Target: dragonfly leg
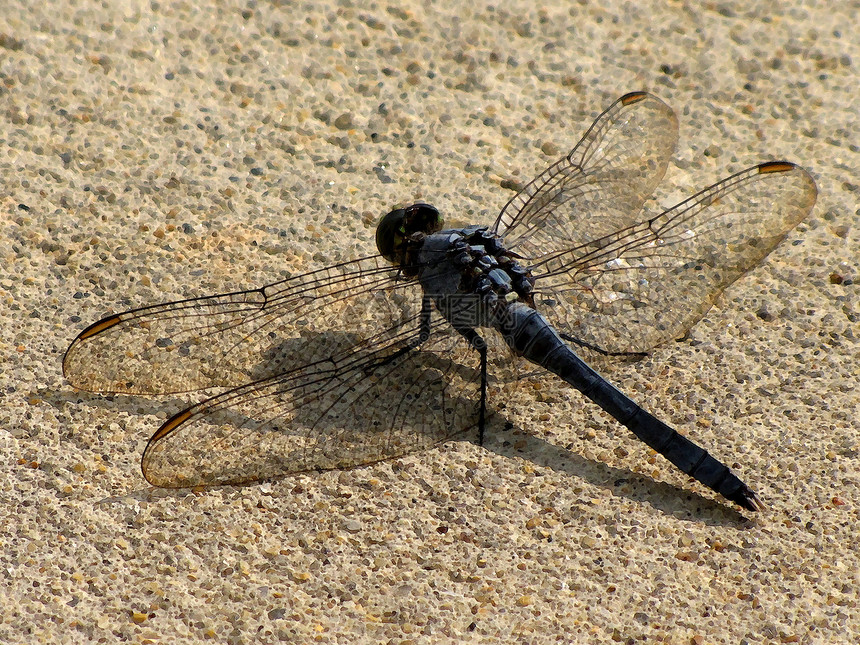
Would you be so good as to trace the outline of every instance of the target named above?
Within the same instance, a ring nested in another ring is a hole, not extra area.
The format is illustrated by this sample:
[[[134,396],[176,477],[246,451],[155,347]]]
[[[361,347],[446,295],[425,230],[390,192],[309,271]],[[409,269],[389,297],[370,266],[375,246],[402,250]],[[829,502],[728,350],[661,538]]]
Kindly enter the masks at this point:
[[[483,445],[486,413],[487,367],[487,344],[483,337],[478,334],[473,328],[459,328],[455,327],[456,331],[468,341],[471,347],[479,352],[480,360],[481,383],[480,384],[480,404],[478,424],[479,430],[479,445]]]
[[[432,301],[425,297],[422,301],[422,309],[420,315],[420,321],[419,334],[417,338],[410,341],[398,349],[392,354],[365,368],[369,371],[381,366],[390,364],[402,356],[415,349],[429,339],[430,335],[430,330],[432,307]]]
[[[633,359],[642,359],[649,355],[647,352],[614,352],[608,351],[565,333],[559,331],[559,336],[563,339],[577,346],[591,350],[601,355],[609,357],[627,357]]]

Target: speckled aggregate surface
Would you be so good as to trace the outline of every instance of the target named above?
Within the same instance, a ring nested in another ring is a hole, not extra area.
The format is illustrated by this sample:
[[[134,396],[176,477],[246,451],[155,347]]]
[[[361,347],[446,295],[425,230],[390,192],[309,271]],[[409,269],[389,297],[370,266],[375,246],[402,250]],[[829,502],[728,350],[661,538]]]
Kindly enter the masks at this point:
[[[201,2],[7,2],[0,13],[0,451],[0,643],[70,642],[391,642],[849,643],[860,639],[859,485],[860,257],[857,3],[632,3],[507,3]],[[147,438],[161,422],[195,397],[106,397],[75,392],[62,380],[61,356],[74,335],[101,316],[148,303],[258,286],[296,272],[371,252],[376,219],[394,204],[427,199],[457,222],[489,222],[513,194],[502,181],[525,181],[572,147],[597,113],[626,91],[649,89],[675,108],[682,126],[679,149],[659,198],[666,203],[757,161],[787,157],[812,171],[821,193],[813,213],[764,264],[729,289],[687,338],[608,375],[633,398],[733,465],[770,510],[749,519],[679,473],[555,379],[513,390],[484,447],[458,442],[369,468],[304,475],[242,488],[166,491],[147,487],[137,464]]]

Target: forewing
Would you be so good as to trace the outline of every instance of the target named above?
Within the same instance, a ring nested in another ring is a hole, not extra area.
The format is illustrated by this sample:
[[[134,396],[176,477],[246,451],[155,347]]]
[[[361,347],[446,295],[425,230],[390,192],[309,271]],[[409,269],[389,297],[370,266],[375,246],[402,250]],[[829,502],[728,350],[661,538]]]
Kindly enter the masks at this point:
[[[142,471],[149,482],[157,486],[174,487],[244,483],[311,470],[353,467],[403,455],[465,432],[477,424],[480,375],[477,354],[435,313],[430,336],[419,349],[405,350],[410,342],[417,340],[416,320],[386,330],[326,359],[304,365],[274,377],[230,390],[186,410],[166,422],[150,439],[142,459]]]
[[[343,350],[400,320],[412,319],[420,307],[421,291],[413,281],[400,281],[392,267],[379,257],[368,257],[300,275],[257,289],[150,306],[107,317],[84,330],[69,347],[63,361],[64,375],[74,387],[87,391],[138,394],[180,393],[215,387],[233,387],[295,369]]]
[[[679,337],[706,313],[720,293],[730,284],[761,261],[810,212],[817,195],[815,184],[808,172],[790,162],[769,162],[744,170],[704,190],[663,213],[538,262],[533,268],[537,281],[535,303],[559,330],[607,352],[644,352],[662,342]]]
[[[621,97],[599,116],[573,150],[533,180],[503,208],[493,228],[504,237],[508,248],[529,259],[533,259],[582,244],[630,225],[635,221],[644,200],[649,197],[663,176],[678,140],[678,123],[673,111],[659,99],[645,92],[636,92]]]

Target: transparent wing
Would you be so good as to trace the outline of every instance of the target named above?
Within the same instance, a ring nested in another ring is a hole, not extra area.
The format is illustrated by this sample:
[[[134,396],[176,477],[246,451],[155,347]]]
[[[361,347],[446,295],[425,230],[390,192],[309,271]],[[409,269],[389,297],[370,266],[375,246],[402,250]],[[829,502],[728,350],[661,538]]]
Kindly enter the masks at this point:
[[[392,267],[379,257],[368,257],[300,275],[259,289],[179,301],[137,309],[102,319],[82,332],[69,347],[63,361],[64,374],[74,387],[88,391],[139,394],[179,393],[215,387],[232,387],[255,381],[311,363],[353,345],[398,321],[413,320],[421,301],[420,288],[412,282],[398,279]]]
[[[341,352],[269,378],[228,391],[185,410],[166,422],[150,439],[141,462],[146,479],[156,486],[173,487],[245,483],[310,470],[352,467],[406,454],[467,431],[477,425],[480,375],[477,354],[436,314],[429,339],[418,349],[404,350],[415,338],[413,324],[386,329]]]
[[[480,379],[479,357],[429,304],[431,336],[416,348],[421,331],[422,293],[417,281],[401,279],[382,258],[366,258],[301,275],[255,290],[180,301],[135,310],[105,318],[80,333],[64,357],[64,373],[75,387],[92,391],[149,394],[173,393],[218,387],[233,388],[184,410],[169,420],[152,436],[141,461],[144,474],[152,484],[169,487],[242,483],[314,469],[351,467],[401,455],[465,432],[477,423]]]
[[[559,330],[607,352],[644,352],[658,344],[680,336],[706,313],[720,293],[730,284],[761,261],[810,212],[818,194],[812,177],[800,167],[788,162],[768,162],[732,175],[660,214],[623,227],[566,250],[539,259],[531,266],[537,279],[535,304]]]
[[[678,123],[673,111],[659,99],[645,92],[634,92],[621,97],[599,116],[573,150],[529,183],[503,208],[494,225],[494,230],[504,236],[507,248],[532,259],[581,245],[630,225],[663,176],[678,140]]]

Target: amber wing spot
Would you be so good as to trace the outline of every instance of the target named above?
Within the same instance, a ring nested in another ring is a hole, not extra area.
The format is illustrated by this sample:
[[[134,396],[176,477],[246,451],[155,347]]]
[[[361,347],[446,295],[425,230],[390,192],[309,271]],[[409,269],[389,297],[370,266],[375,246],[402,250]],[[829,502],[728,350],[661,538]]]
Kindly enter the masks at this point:
[[[790,162],[780,161],[775,161],[773,162],[769,162],[759,165],[758,169],[760,174],[778,172],[787,172],[796,168],[796,165]]]
[[[645,92],[638,91],[629,93],[620,98],[620,102],[624,105],[628,105],[633,104],[647,98],[648,94]]]
[[[102,320],[95,323],[80,333],[77,340],[82,341],[88,338],[96,335],[118,324],[121,320],[120,316],[113,316]]]
[[[151,444],[161,439],[167,435],[180,425],[185,422],[188,418],[192,416],[192,411],[186,410],[170,419],[152,436],[149,442]]]

